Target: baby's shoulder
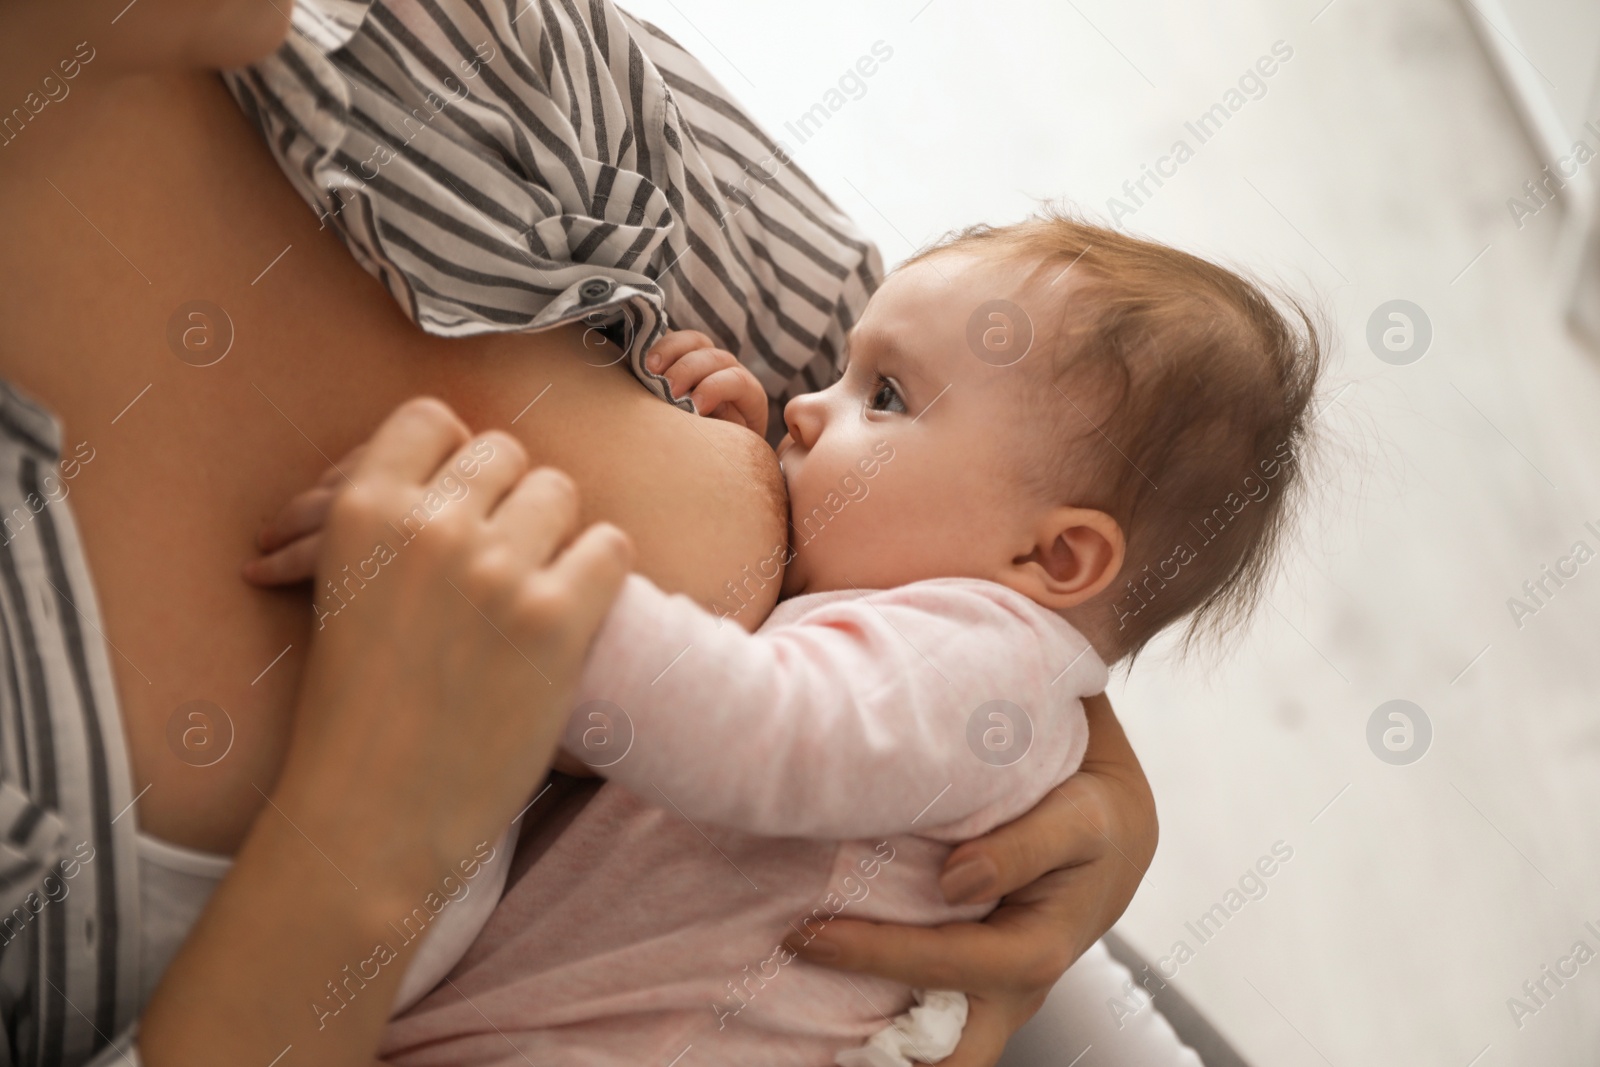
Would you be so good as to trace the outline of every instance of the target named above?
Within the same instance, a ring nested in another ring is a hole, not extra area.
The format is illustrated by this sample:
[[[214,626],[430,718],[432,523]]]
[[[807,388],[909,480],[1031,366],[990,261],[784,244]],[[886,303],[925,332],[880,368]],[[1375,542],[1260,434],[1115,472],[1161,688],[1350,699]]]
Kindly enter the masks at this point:
[[[987,620],[1015,620],[1028,625],[1075,633],[1074,628],[1056,613],[1001,583],[969,577],[927,579],[890,588],[839,590],[806,594],[785,600],[769,618],[767,627],[786,625],[844,613],[892,610],[898,613],[928,615],[932,624],[960,625]]]
[[[1099,692],[1109,671],[1086,637],[1060,615],[1003,584],[976,578],[933,578],[888,589],[836,591],[803,595],[781,603],[763,628],[766,632],[788,627],[823,627],[856,635],[865,643],[881,637],[883,648],[912,648],[925,658],[983,666],[986,677],[999,668],[1019,679],[1043,671],[1056,678],[1071,668],[1082,684],[1058,688],[1063,691]]]

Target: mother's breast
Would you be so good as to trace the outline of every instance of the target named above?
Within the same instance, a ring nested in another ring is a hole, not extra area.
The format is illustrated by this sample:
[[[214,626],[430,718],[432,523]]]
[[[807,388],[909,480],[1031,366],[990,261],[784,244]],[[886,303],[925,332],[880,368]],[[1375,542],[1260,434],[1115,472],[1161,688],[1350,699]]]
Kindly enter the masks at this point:
[[[296,195],[219,80],[206,74],[135,80],[103,98],[77,93],[52,121],[7,147],[0,188],[0,374],[44,402],[62,421],[67,454],[86,441],[96,456],[71,483],[71,496],[103,615],[134,772],[141,828],[182,845],[230,853],[242,839],[280,768],[313,619],[305,589],[263,593],[237,577],[261,523],[410,396],[431,392],[451,403],[476,430],[504,426],[524,439],[537,460],[568,468],[583,490],[586,520],[609,518],[634,536],[640,570],[666,588],[709,600],[783,539],[784,511],[763,476],[776,476],[770,448],[743,429],[693,418],[654,399],[623,370],[585,350],[580,329],[448,341],[421,333]],[[226,711],[235,735],[228,757],[210,767],[193,766],[168,744],[167,726],[178,707],[202,699]],[[777,597],[775,586],[752,593],[748,619],[760,620]]]
[[[586,348],[577,328],[535,335],[509,334],[474,340],[470,357],[433,360],[417,374],[416,386],[449,402],[473,428],[507,428],[527,445],[533,462],[565,469],[580,485],[583,522],[607,520],[630,533],[636,546],[636,569],[670,592],[680,592],[754,630],[776,603],[782,572],[766,567],[768,578],[756,577],[766,560],[781,564],[786,547],[787,498],[774,451],[758,435],[742,427],[689,414],[655,398],[618,362],[621,350]]]

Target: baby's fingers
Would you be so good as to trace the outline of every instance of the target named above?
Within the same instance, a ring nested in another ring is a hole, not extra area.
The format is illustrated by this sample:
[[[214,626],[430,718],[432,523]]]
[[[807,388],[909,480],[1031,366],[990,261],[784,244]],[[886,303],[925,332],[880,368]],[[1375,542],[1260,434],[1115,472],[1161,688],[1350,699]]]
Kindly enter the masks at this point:
[[[765,435],[768,412],[767,396],[752,374],[744,367],[736,365],[713,372],[701,381],[691,394],[697,413],[740,423],[760,435]]]
[[[714,349],[716,346],[714,341],[702,332],[691,330],[681,330],[667,333],[650,349],[645,362],[648,369],[657,373],[662,373],[684,355],[689,352],[701,349]]]

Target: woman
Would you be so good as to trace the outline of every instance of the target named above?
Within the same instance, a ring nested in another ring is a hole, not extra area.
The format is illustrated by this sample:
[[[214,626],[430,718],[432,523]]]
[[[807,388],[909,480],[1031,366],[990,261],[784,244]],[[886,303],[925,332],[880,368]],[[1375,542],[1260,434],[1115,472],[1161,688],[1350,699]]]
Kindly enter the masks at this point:
[[[770,541],[774,519],[740,471],[740,452],[765,446],[736,427],[701,420],[685,435],[682,413],[646,393],[580,320],[540,332],[444,337],[419,330],[283,180],[283,172],[212,70],[271,54],[286,33],[289,5],[258,0],[116,0],[62,9],[39,0],[0,3],[0,99],[22,106],[1,120],[0,374],[49,409],[8,391],[0,404],[16,486],[5,501],[17,578],[5,591],[15,706],[33,717],[9,739],[0,810],[18,852],[0,873],[23,889],[48,866],[62,887],[6,937],[0,982],[29,996],[11,1009],[18,1061],[83,1063],[140,1017],[139,1053],[150,1062],[367,1062],[399,976],[391,967],[324,1032],[307,1006],[345,965],[369,954],[374,916],[400,911],[526,803],[516,788],[547,766],[567,681],[628,557],[622,537],[586,523],[607,519],[632,537],[633,565],[665,588],[711,600]],[[1021,888],[985,925],[931,930],[834,923],[817,961],[973,993],[973,1014],[953,1064],[990,1064],[1065,968],[1121,914],[1154,850],[1155,816],[1142,774],[1103,698],[1095,704],[1086,769],[1034,814],[951,855],[945,890],[975,900]],[[319,631],[303,596],[265,596],[236,579],[259,524],[286,496],[383,423],[331,528],[332,558],[356,559],[384,522],[417,504],[459,450],[488,441],[496,454],[473,504],[430,549],[405,552]],[[236,857],[197,921],[180,890],[146,893],[134,860],[174,850]],[[551,678],[546,708],[504,707],[490,680],[523,664]],[[515,550],[544,569],[534,600],[522,603],[484,558]],[[528,455],[568,471],[580,497],[557,475],[527,471]],[[223,755],[194,759],[193,729]],[[466,427],[509,429],[474,442]]]

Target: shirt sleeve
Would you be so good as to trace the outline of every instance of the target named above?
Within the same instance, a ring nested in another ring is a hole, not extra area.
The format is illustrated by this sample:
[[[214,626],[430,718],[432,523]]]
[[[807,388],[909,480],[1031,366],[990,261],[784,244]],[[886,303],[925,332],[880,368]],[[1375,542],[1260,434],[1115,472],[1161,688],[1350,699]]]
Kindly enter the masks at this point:
[[[826,602],[789,622],[751,634],[702,610],[686,597],[666,595],[642,577],[630,576],[592,648],[565,741],[570,752],[643,798],[689,819],[765,835],[849,839],[908,832],[949,841],[967,839],[1026,811],[1080,763],[1088,737],[1080,697],[1103,689],[1106,669],[1081,635],[1055,616],[992,582],[945,580]]]
[[[641,383],[663,400],[693,411],[643,359],[665,329],[700,329],[749,367],[776,403],[831,382],[844,365],[844,338],[884,276],[878,248],[701,62],[664,32],[607,1],[542,5],[535,16],[507,19],[476,4],[439,4],[411,13],[372,0],[302,0],[292,6],[293,32],[273,55],[221,75],[293,187],[423,331],[450,338],[580,323],[614,342]]]

